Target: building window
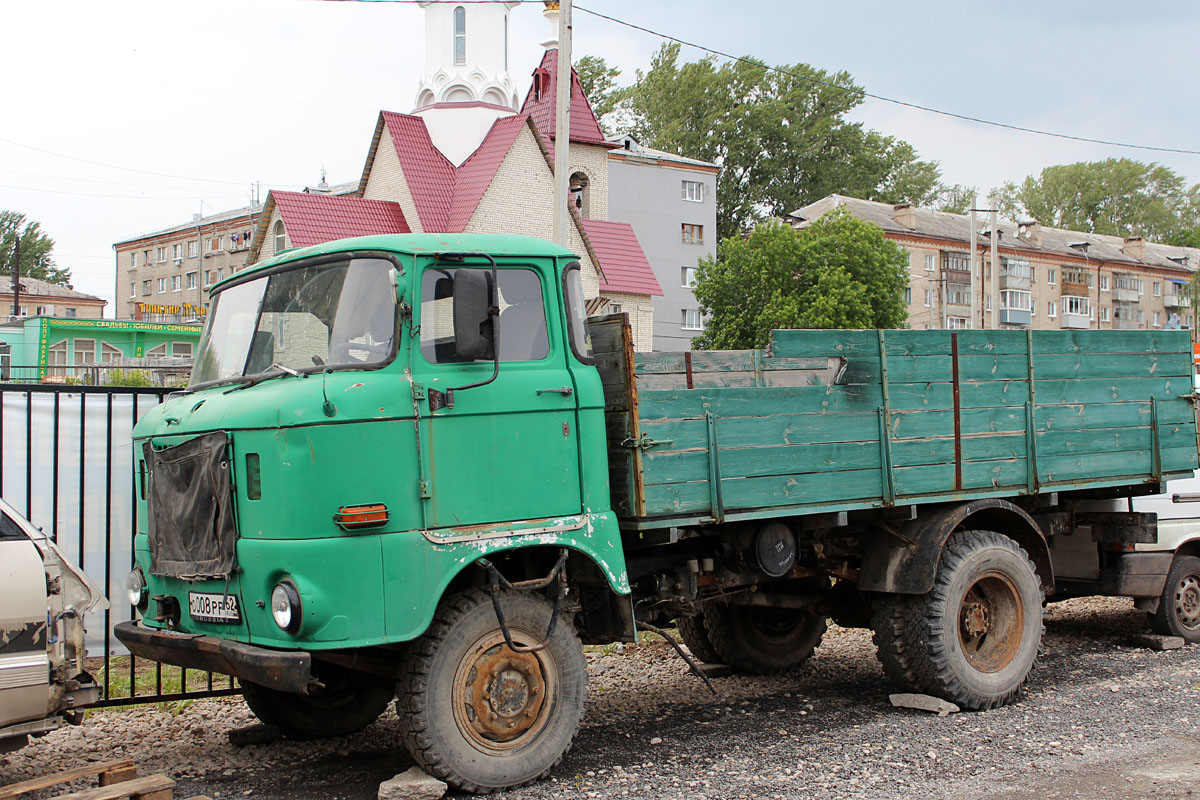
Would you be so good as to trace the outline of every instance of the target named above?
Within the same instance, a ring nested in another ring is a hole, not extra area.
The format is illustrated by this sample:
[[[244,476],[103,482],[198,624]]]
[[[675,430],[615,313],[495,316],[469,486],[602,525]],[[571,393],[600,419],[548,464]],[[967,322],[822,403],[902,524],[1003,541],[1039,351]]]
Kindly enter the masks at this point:
[[[1047,314],[1048,317],[1053,318],[1057,316],[1057,301],[1048,300],[1046,304]]]
[[[209,253],[215,253],[221,251],[222,247],[222,236],[215,236],[207,239],[208,249],[207,247]]]
[[[150,295],[152,292],[152,282],[149,280],[144,280],[142,283],[142,292],[144,296]]]
[[[968,254],[964,252],[942,252],[942,269],[956,271],[969,272],[970,266]]]
[[[75,339],[73,344],[74,356],[74,362],[76,366],[95,363],[96,340],[92,339]]]
[[[171,285],[172,291],[181,291],[181,276],[177,274],[172,276],[171,277]]]
[[[1142,309],[1138,309],[1137,314],[1137,321],[1139,325],[1144,323],[1144,312]]]
[[[1037,314],[1037,299],[1031,299],[1030,303],[1030,307],[1031,317],[1036,316]]]
[[[966,329],[968,326],[966,317],[957,317],[951,316],[947,318],[947,329]]]
[[[946,300],[948,304],[959,305],[970,305],[971,301],[969,287],[962,284],[947,284],[946,295]]]
[[[136,269],[136,252],[129,252],[129,269]]]
[[[145,357],[167,357],[167,343],[163,343],[145,351]]]
[[[157,254],[157,261],[160,263],[164,263],[167,259],[167,249],[165,246],[157,247],[156,256]]]
[[[47,363],[50,368],[49,374],[60,376],[67,374],[68,358],[68,353],[67,342],[65,339],[48,347],[48,356]]]
[[[703,244],[703,225],[683,223],[681,227],[682,239],[682,243],[687,244]]]
[[[1101,322],[1108,322],[1110,318],[1110,307],[1106,306],[1102,306],[1100,311],[1100,315]]]
[[[286,240],[286,234],[284,224],[281,219],[275,223],[273,231],[275,247],[273,252],[279,253],[287,249]]]
[[[683,200],[693,202],[703,202],[704,196],[704,186],[702,182],[696,181],[683,180],[681,187],[681,196]]]
[[[193,240],[188,240],[188,258],[196,258],[198,250],[198,245],[197,241]]]
[[[176,261],[181,261],[183,254],[183,248],[181,242],[173,245],[172,249],[173,251],[173,259]]]
[[[696,267],[681,267],[681,284],[683,287],[692,288],[696,285]]]
[[[1031,282],[1036,282],[1036,266],[1030,265],[1030,278]]]
[[[1091,316],[1090,298],[1079,296],[1069,296],[1065,295],[1061,298],[1063,314]],[[1049,316],[1056,316],[1053,312]]]
[[[157,279],[157,293],[164,293],[166,290],[166,277],[161,277]]]
[[[1153,296],[1157,297],[1161,296],[1161,282],[1152,282],[1152,292]]]
[[[590,218],[590,197],[588,176],[582,172],[574,172],[569,179],[569,203],[573,205],[583,218]]]
[[[933,303],[933,289],[924,289],[924,307],[932,307]]]
[[[454,38],[453,44],[454,52],[454,65],[466,65],[465,44],[465,7],[459,6],[453,10]]]
[[[130,298],[136,297],[136,283],[132,282],[130,284]]]
[[[911,287],[907,287],[904,291],[904,300],[906,305],[912,305],[912,291]]]
[[[682,312],[682,328],[685,330],[702,330],[703,328],[699,310],[693,309],[684,309]]]
[[[69,307],[65,309],[65,318],[77,318],[77,309],[73,307]]]
[[[1156,311],[1153,314],[1153,327],[1161,327],[1160,312]]]
[[[924,267],[926,271],[934,271],[936,258],[934,254],[925,254],[924,259]]]
[[[1047,268],[1047,283],[1053,286],[1056,282],[1056,268]]]
[[[106,363],[123,358],[125,354],[120,349],[106,342],[100,342],[100,361]]]
[[[622,309],[621,303],[620,305],[615,303],[610,305],[609,309],[609,313],[616,314],[621,313]]]
[[[193,349],[192,343],[188,342],[173,342],[171,346],[171,354],[175,357],[188,358],[192,357]]]
[[[197,286],[197,272],[189,272],[186,276],[186,285],[188,289],[195,289]]]
[[[1100,275],[1099,282],[1100,283],[1099,287],[1101,291],[1109,291],[1109,275]]]

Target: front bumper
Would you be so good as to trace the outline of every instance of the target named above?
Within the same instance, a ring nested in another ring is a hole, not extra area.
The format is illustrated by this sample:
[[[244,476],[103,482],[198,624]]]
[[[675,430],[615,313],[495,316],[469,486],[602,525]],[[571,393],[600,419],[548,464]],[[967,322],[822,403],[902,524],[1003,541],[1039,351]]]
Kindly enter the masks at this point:
[[[151,629],[133,622],[121,622],[115,628],[115,635],[135,656],[188,668],[227,674],[252,683],[280,691],[307,694],[320,685],[311,670],[310,653],[278,651],[230,640],[209,636]]]

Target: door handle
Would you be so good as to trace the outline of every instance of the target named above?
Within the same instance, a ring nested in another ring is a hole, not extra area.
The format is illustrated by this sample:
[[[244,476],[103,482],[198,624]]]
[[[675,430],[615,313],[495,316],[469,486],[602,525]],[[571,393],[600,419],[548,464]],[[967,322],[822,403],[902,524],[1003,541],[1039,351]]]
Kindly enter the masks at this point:
[[[572,387],[562,387],[558,388],[536,390],[539,396],[544,393],[558,393],[567,396],[571,396],[574,391]]]

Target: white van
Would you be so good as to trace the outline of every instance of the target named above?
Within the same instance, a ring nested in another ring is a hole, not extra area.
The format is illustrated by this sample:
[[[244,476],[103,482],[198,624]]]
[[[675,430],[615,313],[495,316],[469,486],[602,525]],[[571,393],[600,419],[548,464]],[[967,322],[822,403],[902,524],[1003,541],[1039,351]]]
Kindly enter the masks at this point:
[[[98,701],[101,688],[85,668],[84,613],[109,607],[100,588],[51,541],[7,503],[0,498],[0,753],[24,746],[30,735],[39,736],[67,724],[78,724],[82,719],[82,708]]]

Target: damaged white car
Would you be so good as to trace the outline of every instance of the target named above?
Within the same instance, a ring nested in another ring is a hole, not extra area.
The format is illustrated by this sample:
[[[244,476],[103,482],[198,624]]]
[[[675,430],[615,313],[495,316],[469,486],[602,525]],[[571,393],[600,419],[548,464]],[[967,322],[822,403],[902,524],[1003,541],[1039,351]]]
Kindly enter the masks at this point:
[[[101,589],[50,540],[7,503],[0,498],[0,753],[22,747],[31,735],[38,736],[68,724],[78,724],[84,717],[81,709],[98,701],[101,688],[85,668],[84,614],[90,611],[109,607]]]

